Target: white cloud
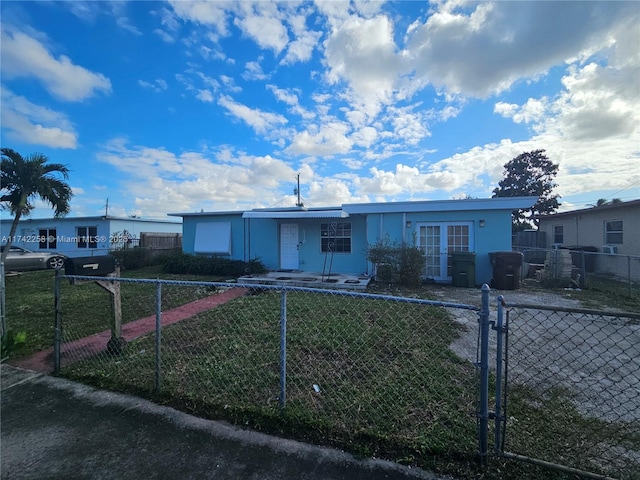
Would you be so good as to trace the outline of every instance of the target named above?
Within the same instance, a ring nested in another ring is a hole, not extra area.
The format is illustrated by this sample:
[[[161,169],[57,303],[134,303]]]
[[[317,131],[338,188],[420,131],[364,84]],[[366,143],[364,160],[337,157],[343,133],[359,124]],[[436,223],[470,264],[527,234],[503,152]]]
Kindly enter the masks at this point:
[[[245,71],[242,75],[243,78],[247,80],[265,80],[270,77],[264,73],[261,66],[258,62],[252,61],[245,64]]]
[[[458,176],[448,171],[437,171],[421,172],[418,167],[397,164],[394,171],[385,171],[374,167],[370,169],[371,177],[360,177],[357,182],[358,192],[362,194],[380,196],[388,198],[398,196],[413,198],[414,194],[423,197],[427,193],[439,190],[452,191],[462,186]]]
[[[251,38],[263,49],[270,49],[279,54],[286,46],[289,41],[287,29],[279,18],[261,15],[251,15],[243,18],[236,18],[233,23],[240,28],[245,34]]]
[[[290,25],[296,39],[289,43],[285,57],[279,62],[283,65],[292,64],[298,62],[305,62],[311,59],[312,54],[322,35],[322,32],[312,31],[308,30],[306,24],[307,19],[306,15],[291,15],[287,20]]]
[[[41,106],[35,105],[24,97],[16,95],[3,87],[1,94],[1,121],[2,129],[6,131],[7,138],[16,141],[56,148],[62,148],[73,149],[77,148],[77,133],[66,115]]]
[[[201,210],[233,210],[272,205],[281,199],[285,188],[295,176],[295,171],[284,161],[268,156],[253,156],[235,153],[226,148],[227,161],[220,163],[200,153],[188,151],[178,155],[165,149],[140,146],[130,146],[124,139],[113,139],[97,154],[98,159],[112,166],[122,173],[126,181],[120,188],[136,192],[135,205],[145,215],[164,215],[168,212],[183,212]]]
[[[149,89],[154,91],[158,93],[162,91],[167,90],[168,86],[167,82],[162,79],[155,79],[154,82],[150,82],[142,80],[139,80],[138,83],[141,87]]]
[[[519,79],[535,76],[564,61],[575,61],[610,45],[609,33],[613,27],[628,21],[629,17],[638,17],[638,10],[632,2],[504,2],[470,4],[461,4],[446,1],[436,5],[436,10],[424,23],[416,21],[408,31],[406,54],[412,59],[418,77],[449,92],[481,97],[506,90]],[[467,13],[469,6],[473,11]]]
[[[229,96],[223,95],[218,102],[219,105],[227,109],[230,115],[242,120],[251,127],[258,133],[266,134],[271,132],[271,130],[287,123],[288,121],[284,116],[251,108],[245,105],[236,102]]]
[[[224,85],[227,90],[237,93],[242,91],[241,87],[235,84],[235,80],[231,77],[226,75],[220,75],[220,79]]]
[[[307,189],[308,193],[306,198],[312,206],[335,206],[344,203],[351,203],[364,202],[368,201],[368,197],[357,196],[352,193],[352,185],[351,181],[347,181],[336,178],[325,178],[310,182]]]
[[[116,20],[117,25],[133,34],[138,36],[142,36],[143,35],[138,28],[134,26],[131,22],[129,18],[120,16]]]
[[[293,93],[286,89],[282,89],[272,84],[267,84],[266,87],[267,89],[272,91],[277,100],[285,103],[291,106],[298,106],[299,102],[297,95]]]
[[[324,43],[325,63],[328,68],[325,76],[331,85],[338,85],[343,81],[347,83],[351,100],[370,116],[375,116],[380,111],[381,105],[389,103],[393,98],[399,78],[407,68],[402,57],[396,53],[396,47],[393,37],[393,24],[387,16],[379,16],[369,19],[352,17],[344,21],[338,29],[333,30]]]
[[[544,119],[547,113],[548,104],[548,100],[545,96],[540,99],[529,98],[525,104],[521,106],[514,104],[510,104],[503,102],[497,102],[494,107],[494,113],[497,113],[506,118],[510,118],[516,123],[524,123],[529,124],[539,122]]]
[[[169,2],[175,13],[179,18],[209,26],[215,29],[216,33],[221,36],[227,36],[229,33],[227,25],[228,16],[227,11],[233,5],[234,1],[225,1],[221,0],[213,2],[209,1],[194,1],[172,0]]]
[[[54,57],[41,42],[32,37],[9,26],[3,24],[1,39],[2,67],[2,74],[5,80],[14,78],[31,77],[36,77],[51,94],[63,100],[70,101],[81,101],[100,92],[109,93],[111,89],[111,84],[108,78],[101,74],[92,72],[80,66],[73,64],[69,58],[63,55],[58,58]]]
[[[318,128],[314,127],[296,134],[293,139],[290,146],[285,150],[289,153],[298,155],[329,156],[339,154],[345,154],[349,152],[353,145],[353,141],[348,138],[349,126],[345,123],[337,121],[333,121],[322,125]]]
[[[378,138],[378,133],[376,129],[372,127],[368,126],[362,128],[356,132],[351,137],[355,145],[366,147],[371,147],[375,143]]]
[[[214,99],[212,92],[208,90],[204,89],[203,90],[199,90],[197,94],[196,93],[196,98],[206,103],[212,103]]]
[[[159,29],[154,29],[153,32],[154,33],[160,37],[165,43],[173,43],[176,41],[175,40],[170,34],[163,30],[158,28]]]

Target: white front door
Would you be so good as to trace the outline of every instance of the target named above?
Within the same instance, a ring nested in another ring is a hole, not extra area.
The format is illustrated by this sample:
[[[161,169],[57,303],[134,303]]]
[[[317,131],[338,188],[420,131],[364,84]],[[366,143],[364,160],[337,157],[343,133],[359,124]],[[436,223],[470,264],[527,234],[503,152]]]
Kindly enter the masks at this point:
[[[455,251],[473,251],[473,234],[471,222],[450,223],[440,222],[438,223],[427,223],[418,225],[418,246],[426,256],[425,273],[426,278],[439,282],[450,281],[452,277],[452,267],[451,254]]]
[[[298,269],[299,265],[298,242],[298,224],[281,224],[280,231],[280,265],[281,269],[292,270]]]

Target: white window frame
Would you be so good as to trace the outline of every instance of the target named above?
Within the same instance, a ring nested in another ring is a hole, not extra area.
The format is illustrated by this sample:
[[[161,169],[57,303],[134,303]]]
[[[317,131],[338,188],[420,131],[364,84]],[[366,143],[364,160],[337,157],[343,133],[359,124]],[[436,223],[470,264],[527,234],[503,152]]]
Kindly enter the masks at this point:
[[[606,220],[604,223],[604,228],[605,244],[610,245],[623,245],[623,240],[624,224],[623,220]],[[618,230],[610,229],[610,224],[612,227],[614,223],[620,223],[620,229]],[[619,241],[612,241],[609,235],[615,236],[619,236]]]

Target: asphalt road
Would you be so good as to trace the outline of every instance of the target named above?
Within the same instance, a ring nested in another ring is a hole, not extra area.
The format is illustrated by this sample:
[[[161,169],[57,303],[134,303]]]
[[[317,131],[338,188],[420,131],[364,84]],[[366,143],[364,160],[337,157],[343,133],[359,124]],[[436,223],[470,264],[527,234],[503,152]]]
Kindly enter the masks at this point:
[[[3,364],[0,368],[0,386],[1,406],[0,417],[1,479],[10,479],[174,479],[187,480],[191,479],[330,480],[388,480],[443,479],[422,470],[375,459],[361,460],[338,450],[315,446],[245,430],[220,422],[205,420],[132,396],[97,390],[74,382]]]

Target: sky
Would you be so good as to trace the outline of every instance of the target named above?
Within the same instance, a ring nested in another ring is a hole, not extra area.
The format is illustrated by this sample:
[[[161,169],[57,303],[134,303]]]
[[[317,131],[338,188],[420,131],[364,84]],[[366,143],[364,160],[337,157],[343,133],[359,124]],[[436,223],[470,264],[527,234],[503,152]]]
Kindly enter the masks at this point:
[[[541,149],[559,168],[554,192],[560,195],[561,211],[585,207],[601,198],[640,199],[640,2],[508,1],[488,2],[352,1],[280,2],[258,1],[73,1],[5,1],[0,2],[1,38],[0,75],[1,145],[25,155],[39,153],[70,168],[71,216],[109,215],[166,218],[167,213],[240,210],[294,205],[298,175],[302,200],[309,207],[339,206],[343,203],[489,198],[504,175],[504,164],[521,153]],[[50,217],[53,210],[38,202],[32,218]]]

